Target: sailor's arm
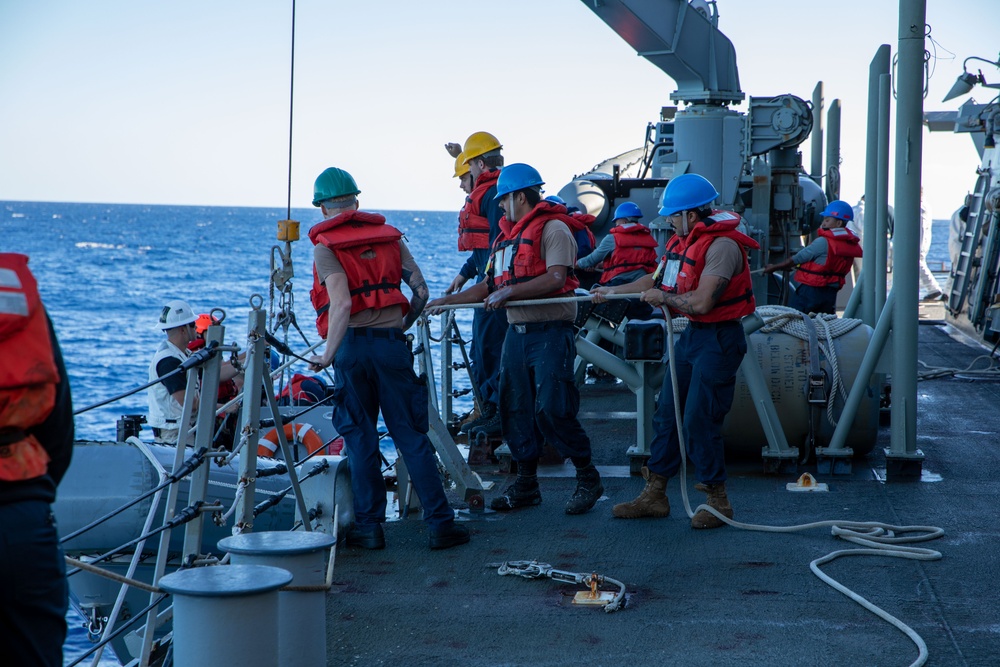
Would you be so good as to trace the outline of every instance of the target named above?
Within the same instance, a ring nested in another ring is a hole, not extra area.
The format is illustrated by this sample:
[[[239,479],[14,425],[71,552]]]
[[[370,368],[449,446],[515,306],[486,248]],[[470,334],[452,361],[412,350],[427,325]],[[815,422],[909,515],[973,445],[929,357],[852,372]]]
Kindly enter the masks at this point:
[[[342,273],[331,273],[326,278],[324,282],[330,301],[330,305],[328,313],[328,328],[324,353],[310,358],[310,370],[317,371],[331,365],[347,330],[350,317],[351,305],[351,299],[346,274]]]
[[[630,283],[616,286],[596,286],[591,289],[592,299],[593,303],[602,303],[606,302],[605,295],[612,294],[626,294],[646,292],[654,287],[653,274],[648,274]]]
[[[492,293],[486,299],[485,306],[489,311],[505,307],[506,302],[512,300],[516,301],[532,299],[551,295],[563,290],[569,270],[567,266],[554,265],[547,267],[547,272],[525,282],[506,286]]]
[[[410,308],[403,322],[403,330],[408,329],[418,318],[426,305],[429,298],[429,291],[421,271],[405,244],[401,241],[402,278],[410,288],[412,293],[410,301]]]
[[[465,290],[438,298],[430,301],[427,305],[428,313],[434,315],[440,312],[437,308],[441,306],[448,305],[480,303],[488,296],[488,291],[487,282],[484,280]]]
[[[679,294],[665,292],[660,289],[650,289],[643,292],[641,300],[654,306],[667,306],[675,310],[686,314],[703,315],[711,311],[730,282],[729,278],[717,275],[703,275],[696,290]]]

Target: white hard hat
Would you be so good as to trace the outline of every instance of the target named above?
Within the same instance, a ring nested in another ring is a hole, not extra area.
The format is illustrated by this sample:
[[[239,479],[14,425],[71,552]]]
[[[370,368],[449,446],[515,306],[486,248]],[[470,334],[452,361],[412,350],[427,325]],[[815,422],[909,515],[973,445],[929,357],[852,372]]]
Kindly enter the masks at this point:
[[[170,300],[163,308],[159,317],[159,326],[162,330],[166,330],[194,323],[198,318],[190,304],[182,300]]]

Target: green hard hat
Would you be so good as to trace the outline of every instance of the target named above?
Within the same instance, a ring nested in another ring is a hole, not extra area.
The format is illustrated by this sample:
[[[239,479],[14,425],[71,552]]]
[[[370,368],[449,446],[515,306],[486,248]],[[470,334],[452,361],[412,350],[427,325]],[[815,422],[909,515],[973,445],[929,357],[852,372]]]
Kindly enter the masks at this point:
[[[355,181],[351,175],[342,169],[331,167],[323,171],[317,178],[314,185],[314,192],[313,205],[319,207],[323,201],[334,198],[351,195],[355,195],[360,193]]]

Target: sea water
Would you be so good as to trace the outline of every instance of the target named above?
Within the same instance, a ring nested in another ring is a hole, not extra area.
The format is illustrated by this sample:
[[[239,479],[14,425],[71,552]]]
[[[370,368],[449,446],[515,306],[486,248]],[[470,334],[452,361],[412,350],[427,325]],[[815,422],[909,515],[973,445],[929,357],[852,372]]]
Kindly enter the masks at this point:
[[[0,251],[26,253],[61,345],[76,410],[125,392],[147,382],[149,360],[165,334],[156,325],[162,305],[172,299],[185,299],[200,313],[221,307],[225,312],[226,340],[245,348],[251,294],[259,294],[268,309],[272,246],[285,244],[276,242],[277,221],[286,217],[286,209],[8,202],[0,202]],[[457,251],[457,212],[384,211],[388,222],[402,231],[434,297],[443,294],[468,255]],[[312,245],[306,236],[310,227],[323,219],[318,209],[293,209],[292,218],[301,222],[301,240],[293,244],[293,296],[297,322],[311,344],[319,340],[309,294],[312,283]],[[115,440],[118,416],[147,413],[147,392],[142,392],[75,417],[77,439]],[[70,611],[70,631],[65,650],[67,665],[91,647],[80,616]],[[467,339],[470,333],[471,310],[459,310],[456,317]],[[288,339],[293,350],[301,354],[308,345],[293,328]],[[381,442],[386,459],[395,460],[395,448],[388,437]],[[456,412],[471,409],[471,394],[455,400]],[[468,388],[468,378],[455,373],[455,389]],[[439,318],[434,318],[431,335],[439,335]],[[303,362],[291,370],[309,372]],[[101,665],[118,665],[107,657]]]
[[[272,250],[276,242],[277,221],[286,217],[286,209],[98,204],[0,202],[0,250],[27,254],[61,345],[77,410],[146,383],[149,360],[164,335],[156,325],[161,307],[170,299],[185,299],[200,313],[219,307],[225,311],[226,340],[244,347],[251,294],[260,294],[267,309]],[[402,231],[434,297],[443,293],[468,255],[456,252],[456,212],[382,211],[388,222]],[[292,218],[301,221],[302,239],[293,244],[293,295],[297,320],[311,344],[318,340],[310,301],[312,246],[306,232],[322,217],[317,209],[292,209]],[[120,415],[147,413],[146,393],[142,392],[115,403],[83,413],[75,419],[77,439],[115,440],[115,423]],[[948,220],[935,220],[928,263],[938,276],[949,269],[947,248]],[[66,665],[90,648],[81,617],[70,611],[70,629],[65,650]],[[456,317],[467,339],[470,332],[471,310],[459,310]],[[293,329],[288,341],[300,353],[307,345]],[[470,409],[471,395],[456,398],[455,411]],[[389,438],[382,440],[383,453],[392,461],[396,453]],[[467,388],[468,380],[456,374],[455,389]],[[109,656],[100,665],[120,664]],[[433,323],[432,334],[438,335],[438,322]],[[302,363],[297,371],[308,372]]]

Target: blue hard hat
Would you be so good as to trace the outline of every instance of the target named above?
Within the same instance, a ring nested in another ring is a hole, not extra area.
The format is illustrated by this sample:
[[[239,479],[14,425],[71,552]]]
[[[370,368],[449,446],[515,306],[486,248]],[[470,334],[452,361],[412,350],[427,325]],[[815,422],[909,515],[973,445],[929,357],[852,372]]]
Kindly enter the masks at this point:
[[[515,163],[503,168],[497,181],[497,193],[494,199],[498,199],[507,194],[531,187],[545,184],[538,171],[529,165],[521,163]]]
[[[834,200],[829,203],[824,210],[820,213],[821,217],[832,217],[841,220],[845,222],[849,222],[853,220],[853,209],[851,205],[842,200]]]
[[[669,182],[661,198],[659,214],[663,216],[673,215],[681,211],[698,209],[714,201],[719,195],[714,186],[705,178],[697,174],[682,174]]]
[[[556,195],[551,195],[544,198],[546,202],[547,201],[557,204],[561,205],[566,206],[566,202],[560,197]]]
[[[617,220],[623,218],[641,218],[643,215],[641,210],[635,203],[627,201],[618,206],[615,211],[613,220]]]

